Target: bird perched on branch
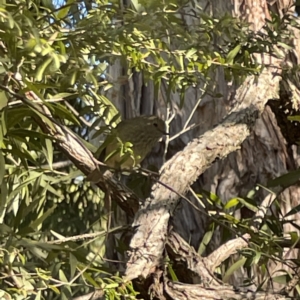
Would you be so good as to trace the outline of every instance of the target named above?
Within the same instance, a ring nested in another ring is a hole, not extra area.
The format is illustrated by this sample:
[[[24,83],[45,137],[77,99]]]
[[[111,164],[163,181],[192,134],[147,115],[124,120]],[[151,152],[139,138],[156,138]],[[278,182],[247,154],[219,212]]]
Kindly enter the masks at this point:
[[[167,134],[165,122],[157,116],[140,116],[131,119],[127,119],[122,121],[114,128],[106,139],[103,145],[105,148],[102,152],[102,157],[104,156],[103,162],[110,167],[118,169],[131,169],[138,166],[155,145],[162,137],[162,136]]]

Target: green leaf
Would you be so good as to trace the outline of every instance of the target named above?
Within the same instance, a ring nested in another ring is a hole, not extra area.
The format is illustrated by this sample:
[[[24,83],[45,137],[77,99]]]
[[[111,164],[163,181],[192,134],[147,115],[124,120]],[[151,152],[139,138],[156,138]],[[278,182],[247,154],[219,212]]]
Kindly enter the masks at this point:
[[[141,1],[135,0],[131,0],[131,2],[130,2],[133,7],[135,11],[140,13],[146,10],[144,8],[143,5],[139,2]]]
[[[51,208],[44,212],[42,216],[32,222],[31,222],[29,226],[34,229],[36,229],[51,215],[55,209],[56,209],[57,205],[53,205]]]
[[[59,9],[58,13],[57,14],[58,19],[64,19],[68,14],[70,10],[71,6],[74,2],[73,0],[66,0],[68,1],[64,4],[63,8]]]
[[[229,52],[226,58],[226,63],[231,64],[233,63],[234,59],[241,49],[241,45],[239,45],[241,44],[237,45],[234,49]]]
[[[4,91],[0,91],[0,111],[5,107],[7,106],[8,100],[6,94],[6,92]]]
[[[190,48],[192,49],[189,49],[185,55],[185,58],[188,59],[193,58],[193,57],[197,52],[198,50],[194,48]]]
[[[77,259],[71,252],[69,255],[70,271],[70,280],[71,278],[72,280],[75,275],[77,267],[77,263],[78,263]]]
[[[23,189],[27,187],[29,186],[27,185],[33,184],[33,183],[36,179],[42,175],[41,173],[37,172],[30,172],[28,178],[27,176],[26,180],[23,180],[21,184],[20,184],[16,187],[14,189],[8,196],[8,202],[12,200],[15,196],[22,192]],[[26,174],[26,172],[22,174],[21,174],[20,178],[22,178],[21,176]]]
[[[50,168],[52,169],[53,157],[53,145],[51,140],[50,139],[46,139],[45,141],[45,145],[46,147],[43,152],[44,152],[44,154],[46,158]]]
[[[35,211],[37,207],[42,205],[41,201],[45,201],[45,197],[41,197],[34,199],[28,206],[25,201],[21,201],[20,205],[19,205],[17,213],[15,218],[14,219],[14,229],[18,229],[19,232],[24,231],[28,232],[32,232],[32,229],[27,227],[23,228],[20,228],[20,225],[24,219],[34,211]]]
[[[90,284],[94,287],[98,287],[99,286],[92,276],[88,272],[84,272],[83,275],[84,279]]]
[[[171,278],[173,282],[177,282],[179,281],[177,276],[171,264],[169,262],[168,264],[168,271],[171,276]]]
[[[11,296],[10,295],[10,294],[5,291],[1,289],[0,290],[0,299],[7,300],[12,300]]]
[[[229,209],[236,206],[240,203],[239,198],[233,198],[231,199],[225,204],[224,209]]]
[[[256,212],[258,210],[257,205],[255,201],[255,200],[247,198],[237,198],[240,203],[244,206],[248,208],[250,210],[254,212]]]
[[[286,218],[292,215],[294,215],[300,212],[300,204],[298,205],[297,206],[292,208],[289,212],[284,215],[284,218]]]
[[[41,291],[38,291],[36,295],[35,300],[41,300],[42,298]]]
[[[79,121],[74,114],[73,115],[70,111],[60,104],[56,104],[52,106],[52,108],[54,111],[55,115],[56,115],[62,119],[64,119],[68,120],[74,124],[77,125],[81,125]]]
[[[209,230],[207,231],[202,239],[201,243],[198,250],[198,254],[202,255],[206,249],[208,244],[209,244],[212,238],[215,231],[215,223],[211,223],[209,227]]]
[[[243,267],[247,259],[244,257],[241,258],[236,262],[229,267],[225,273],[223,277],[223,282],[225,282],[225,283],[229,281],[230,277],[234,272]]]
[[[270,187],[283,186],[281,187],[286,188],[295,184],[299,181],[300,177],[300,169],[292,171],[291,171],[288,173],[269,181],[268,180],[267,186]]]
[[[288,117],[287,116],[288,120],[292,121],[296,121],[300,122],[300,115],[293,115],[295,116],[289,116]]]
[[[46,70],[50,65],[53,59],[51,58],[53,57],[50,57],[46,59],[43,64],[39,66],[35,75],[35,77],[37,81],[41,81],[43,78]]]

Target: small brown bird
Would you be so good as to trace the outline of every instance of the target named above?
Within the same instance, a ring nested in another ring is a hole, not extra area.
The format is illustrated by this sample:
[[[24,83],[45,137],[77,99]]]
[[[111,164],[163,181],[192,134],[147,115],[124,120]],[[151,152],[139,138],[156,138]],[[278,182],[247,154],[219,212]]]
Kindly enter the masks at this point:
[[[121,121],[106,139],[105,143],[107,143],[105,154],[104,163],[113,168],[126,169],[131,169],[139,164],[151,150],[155,144],[159,141],[162,136],[167,134],[166,129],[165,122],[157,116],[140,116],[134,118]]]

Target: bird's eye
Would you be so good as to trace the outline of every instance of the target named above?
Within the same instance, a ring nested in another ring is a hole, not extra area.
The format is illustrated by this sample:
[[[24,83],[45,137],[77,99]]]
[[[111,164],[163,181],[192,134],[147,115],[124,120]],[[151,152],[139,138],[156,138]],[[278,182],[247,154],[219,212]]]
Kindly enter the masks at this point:
[[[158,127],[158,123],[154,123],[152,124],[156,127]]]

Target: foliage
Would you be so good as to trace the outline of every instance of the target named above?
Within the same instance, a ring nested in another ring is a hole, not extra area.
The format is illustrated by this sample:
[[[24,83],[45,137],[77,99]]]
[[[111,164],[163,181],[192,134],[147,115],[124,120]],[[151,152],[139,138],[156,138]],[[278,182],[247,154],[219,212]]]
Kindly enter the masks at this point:
[[[204,195],[198,195],[200,202],[205,194],[208,200],[205,211],[207,211],[209,216],[209,221],[206,225],[206,233],[203,238],[198,249],[200,255],[211,252],[210,248],[210,244],[215,234],[220,230],[221,245],[236,237],[241,237],[248,232],[251,236],[248,248],[238,250],[238,254],[232,261],[232,257],[223,263],[218,269],[219,276],[224,282],[228,282],[233,274],[243,269],[246,273],[246,278],[243,282],[242,286],[252,289],[256,287],[257,291],[264,290],[269,284],[279,283],[286,286],[293,277],[287,270],[291,268],[299,267],[299,261],[294,259],[288,259],[286,256],[286,247],[291,251],[299,247],[299,225],[297,224],[296,215],[299,211],[299,205],[286,212],[282,211],[280,207],[280,203],[282,199],[274,194],[275,200],[271,208],[261,221],[261,227],[259,231],[253,230],[253,216],[259,210],[265,209],[257,205],[256,199],[262,199],[261,194],[265,191],[271,192],[266,187],[258,186],[249,193],[247,198],[236,197],[225,202],[215,195],[204,191]],[[288,173],[270,182],[270,186],[280,185],[286,187],[294,184],[297,177],[297,173],[293,174]],[[269,270],[271,262],[280,265],[272,275]],[[288,232],[283,228],[289,225],[295,228],[295,231]],[[257,276],[256,271],[260,269],[260,286],[257,286]],[[297,295],[299,295],[298,287],[296,287],[297,291]],[[293,175],[294,180],[290,180]]]
[[[32,1],[15,0],[3,2],[0,6],[0,110],[0,146],[0,178],[1,190],[0,207],[1,263],[0,296],[6,299],[69,299],[75,295],[86,293],[95,288],[102,289],[112,299],[120,299],[122,294],[136,295],[130,284],[124,285],[116,270],[111,270],[103,259],[106,230],[106,220],[102,193],[89,184],[73,166],[65,166],[60,169],[53,168],[53,164],[66,159],[55,144],[58,138],[44,134],[37,121],[38,116],[50,124],[55,121],[41,116],[33,104],[25,101],[16,95],[23,95],[29,90],[34,91],[56,118],[63,122],[84,140],[88,141],[92,131],[105,123],[109,125],[119,121],[118,112],[107,97],[107,93],[114,83],[107,75],[108,67],[120,60],[126,69],[125,81],[135,72],[143,72],[145,81],[153,81],[157,95],[162,82],[167,84],[169,100],[172,92],[178,92],[182,95],[180,103],[171,103],[182,107],[189,104],[184,98],[184,93],[188,88],[202,85],[210,81],[210,73],[221,67],[225,70],[228,80],[241,81],[246,75],[259,73],[260,69],[252,54],[266,50],[263,45],[274,43],[267,35],[258,42],[245,24],[225,15],[219,19],[215,19],[206,14],[197,6],[191,6],[185,1],[133,1],[129,7],[122,6],[120,1],[96,1],[87,11],[81,10],[85,3],[70,0],[60,6],[46,1]],[[85,235],[96,230],[96,236]],[[191,20],[191,24],[185,23],[186,16]],[[100,132],[111,128],[102,126]],[[66,237],[81,235],[70,240]],[[225,222],[236,223],[231,219]],[[245,47],[248,42],[251,47]]]

